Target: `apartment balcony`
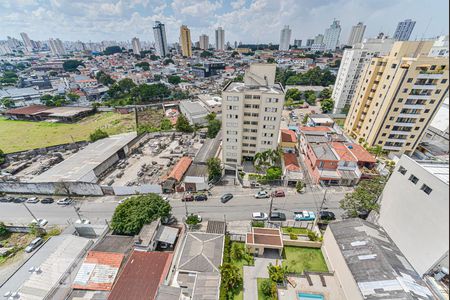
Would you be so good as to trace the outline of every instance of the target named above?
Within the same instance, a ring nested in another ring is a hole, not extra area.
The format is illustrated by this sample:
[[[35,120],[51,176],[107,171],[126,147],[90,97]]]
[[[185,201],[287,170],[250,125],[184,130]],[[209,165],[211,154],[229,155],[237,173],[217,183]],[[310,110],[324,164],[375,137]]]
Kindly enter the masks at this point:
[[[422,73],[417,75],[417,79],[441,79],[443,77],[443,73]]]
[[[400,131],[394,130],[389,133],[391,134],[404,135],[408,135],[412,132],[410,131]]]
[[[403,108],[406,109],[424,109],[425,107],[425,105],[421,104],[404,104]]]
[[[394,151],[400,151],[402,148],[402,146],[383,146],[384,151],[385,150]]]
[[[408,94],[407,99],[416,100],[429,100],[431,97],[431,95],[409,95]]]
[[[412,89],[431,90],[435,90],[436,89],[436,85],[432,84],[427,84],[425,85],[413,85]]]
[[[395,124],[394,122],[394,126],[398,126],[409,127],[413,127],[417,124],[413,123],[408,123],[396,122]]]
[[[403,118],[420,118],[421,114],[414,114],[400,113],[398,116],[398,117]]]
[[[404,143],[406,142],[406,139],[390,138],[388,138],[387,141],[391,142],[395,142]]]

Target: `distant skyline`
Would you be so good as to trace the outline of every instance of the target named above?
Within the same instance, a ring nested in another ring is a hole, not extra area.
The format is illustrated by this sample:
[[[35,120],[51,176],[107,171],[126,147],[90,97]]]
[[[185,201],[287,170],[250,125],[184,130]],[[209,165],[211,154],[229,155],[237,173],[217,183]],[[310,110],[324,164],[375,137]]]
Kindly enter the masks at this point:
[[[106,40],[129,41],[136,36],[142,41],[154,42],[153,27],[155,21],[160,21],[165,24],[168,43],[178,42],[180,25],[185,24],[190,28],[192,40],[196,42],[201,34],[207,34],[211,41],[217,27],[222,26],[226,33],[226,42],[242,41],[244,43],[268,43],[279,44],[280,30],[287,24],[292,30],[291,45],[294,39],[301,39],[305,45],[307,39],[325,31],[335,19],[339,19],[342,27],[340,43],[346,43],[352,26],[362,21],[367,26],[365,37],[375,37],[380,31],[392,37],[398,22],[410,18],[417,22],[410,40],[432,37],[448,33],[449,21],[449,0],[435,0],[426,2],[415,0],[231,0],[82,0],[0,0],[0,40],[10,36],[20,39],[20,32],[26,32],[31,40],[47,40],[51,38],[59,38],[63,40],[99,41]]]

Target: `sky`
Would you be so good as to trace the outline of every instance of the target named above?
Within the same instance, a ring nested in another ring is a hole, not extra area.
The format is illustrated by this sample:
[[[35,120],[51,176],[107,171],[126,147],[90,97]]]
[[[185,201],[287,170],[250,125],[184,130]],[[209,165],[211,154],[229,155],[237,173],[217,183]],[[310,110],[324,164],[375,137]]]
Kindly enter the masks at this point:
[[[225,40],[232,44],[236,41],[244,43],[279,43],[280,31],[284,25],[289,25],[292,30],[291,45],[294,39],[307,39],[324,32],[334,19],[340,20],[342,28],[340,41],[346,43],[352,26],[361,21],[368,26],[364,37],[373,37],[382,32],[392,36],[399,21],[410,18],[417,22],[411,39],[429,38],[448,33],[449,23],[449,0],[260,0],[0,0],[0,41],[10,35],[20,39],[20,32],[26,32],[32,40],[46,40],[51,37],[65,40],[97,41],[108,40],[127,41],[136,36],[143,41],[154,42],[152,26],[158,20],[165,24],[169,43],[178,42],[179,28],[183,23],[190,28],[192,41],[198,41],[199,36],[204,33],[210,36],[210,44],[214,43],[214,29],[221,25],[225,31]]]

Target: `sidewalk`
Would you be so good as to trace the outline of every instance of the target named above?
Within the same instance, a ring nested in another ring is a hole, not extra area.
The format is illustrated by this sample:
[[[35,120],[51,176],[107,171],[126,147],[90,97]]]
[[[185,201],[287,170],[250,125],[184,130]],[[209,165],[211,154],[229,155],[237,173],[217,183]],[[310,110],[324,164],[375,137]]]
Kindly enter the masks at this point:
[[[243,300],[257,300],[258,298],[257,278],[269,278],[269,276],[267,268],[271,262],[274,266],[277,262],[277,259],[267,258],[263,258],[255,257],[255,266],[244,266],[243,272],[244,274],[243,278],[244,282],[244,289]],[[277,263],[281,263],[281,259],[279,259]]]

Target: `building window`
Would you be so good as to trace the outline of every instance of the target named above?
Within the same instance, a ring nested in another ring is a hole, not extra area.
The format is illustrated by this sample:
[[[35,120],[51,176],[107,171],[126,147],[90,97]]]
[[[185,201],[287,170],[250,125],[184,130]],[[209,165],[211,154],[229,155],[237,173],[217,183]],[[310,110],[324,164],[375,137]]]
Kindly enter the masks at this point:
[[[435,94],[440,94],[441,92],[440,88],[439,90],[438,88],[435,92]]]
[[[251,106],[253,107],[251,108],[258,109],[259,109],[259,105],[255,104]]]
[[[428,196],[432,191],[432,189],[428,186],[425,184],[423,184],[421,188],[421,190],[427,194]]]
[[[245,95],[244,98],[247,99],[252,99],[252,95]]]
[[[441,82],[443,84],[445,84],[447,81],[447,79],[442,79]]]
[[[253,95],[253,99],[260,99],[260,96],[258,95]]]
[[[397,171],[403,175],[405,175],[407,173],[407,169],[402,166],[401,166],[397,169],[399,170]]]
[[[408,180],[414,183],[414,184],[418,184],[416,183],[420,180],[416,177],[417,176],[411,175]]]
[[[403,102],[403,98],[399,98],[398,101],[400,103],[402,103]]]
[[[413,78],[408,78],[407,82],[409,83],[413,82]]]
[[[408,91],[407,87],[406,89],[405,87],[403,90],[403,93],[407,93]]]
[[[397,112],[399,109],[400,108],[394,108],[394,112]]]
[[[392,63],[391,68],[393,68],[393,69],[397,67],[397,64],[393,64]]]

